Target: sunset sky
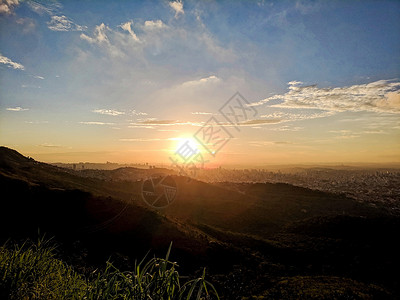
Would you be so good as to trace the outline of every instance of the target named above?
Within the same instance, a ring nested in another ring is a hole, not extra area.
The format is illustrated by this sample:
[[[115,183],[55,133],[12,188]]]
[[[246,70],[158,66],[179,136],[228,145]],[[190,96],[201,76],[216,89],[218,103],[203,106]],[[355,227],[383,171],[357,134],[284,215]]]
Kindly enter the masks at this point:
[[[0,144],[45,162],[138,162],[169,163],[186,140],[203,155],[209,166],[252,165],[306,163],[400,162],[400,1],[140,1],[34,1],[0,0]],[[211,121],[226,137],[212,156],[197,138]],[[231,104],[241,108],[243,115],[237,115],[236,122],[225,113]],[[237,91],[241,93],[225,105]]]

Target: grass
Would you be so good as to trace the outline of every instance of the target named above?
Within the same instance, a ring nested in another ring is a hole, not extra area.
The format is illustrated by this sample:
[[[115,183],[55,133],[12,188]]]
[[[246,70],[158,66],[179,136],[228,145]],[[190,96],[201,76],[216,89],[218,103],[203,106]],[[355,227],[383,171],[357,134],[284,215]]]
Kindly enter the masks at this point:
[[[141,262],[135,264],[133,271],[119,271],[109,260],[104,271],[96,271],[88,276],[77,273],[72,267],[54,256],[56,244],[50,240],[42,238],[35,243],[27,241],[21,245],[3,245],[0,249],[0,299],[86,299],[90,300],[101,299],[172,299],[220,299],[213,285],[205,279],[205,268],[201,277],[183,282],[177,270],[177,264],[168,260],[172,244],[169,248],[165,258],[154,258],[146,260],[147,255]]]
[[[332,276],[295,276],[283,278],[272,288],[266,291],[264,295],[245,299],[263,300],[272,299],[285,299],[289,300],[306,299],[324,300],[335,299],[394,299],[388,292],[381,287],[373,284],[365,284],[351,279]]]

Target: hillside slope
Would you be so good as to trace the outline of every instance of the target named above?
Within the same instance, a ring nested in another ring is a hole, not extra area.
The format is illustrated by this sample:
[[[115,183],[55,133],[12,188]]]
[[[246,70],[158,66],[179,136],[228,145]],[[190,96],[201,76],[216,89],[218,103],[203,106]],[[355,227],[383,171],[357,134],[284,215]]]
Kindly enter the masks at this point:
[[[232,183],[210,184],[180,176],[172,176],[178,191],[175,201],[163,209],[153,209],[144,202],[141,195],[142,182],[137,180],[134,169],[103,171],[101,177],[82,176],[81,172],[70,171],[35,161],[5,147],[0,147],[0,185],[2,196],[0,202],[0,240],[17,239],[37,235],[38,228],[62,241],[67,260],[79,267],[83,264],[97,265],[116,253],[122,268],[133,264],[134,259],[143,257],[150,248],[154,254],[163,255],[170,242],[173,242],[172,260],[182,262],[188,272],[206,266],[224,299],[239,299],[243,296],[255,295],[268,298],[283,294],[285,298],[296,299],[298,290],[305,287],[312,294],[315,289],[326,289],[323,294],[329,299],[341,295],[350,299],[360,295],[371,298],[381,294],[390,299],[400,295],[398,276],[391,276],[400,268],[399,255],[400,249],[395,237],[400,225],[399,218],[386,215],[384,211],[355,201],[342,195],[331,194],[284,184],[254,183],[236,184]],[[82,247],[74,248],[75,242],[82,242]]]

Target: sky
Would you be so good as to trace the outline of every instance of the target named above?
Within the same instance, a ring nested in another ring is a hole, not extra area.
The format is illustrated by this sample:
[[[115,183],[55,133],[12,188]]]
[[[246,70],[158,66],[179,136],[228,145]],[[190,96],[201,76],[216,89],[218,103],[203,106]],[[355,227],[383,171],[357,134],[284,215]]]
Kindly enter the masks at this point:
[[[40,1],[0,0],[0,144],[45,162],[97,162],[185,164],[206,167],[237,165],[252,166],[271,164],[346,163],[368,162],[385,163],[400,162],[400,1],[101,1]]]

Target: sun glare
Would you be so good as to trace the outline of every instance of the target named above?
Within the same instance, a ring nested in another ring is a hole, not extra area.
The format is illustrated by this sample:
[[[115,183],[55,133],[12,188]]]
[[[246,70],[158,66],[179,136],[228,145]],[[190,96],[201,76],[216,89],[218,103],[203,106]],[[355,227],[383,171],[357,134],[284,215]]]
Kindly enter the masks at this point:
[[[175,142],[172,149],[173,154],[178,154],[183,158],[189,158],[194,155],[201,153],[201,146],[199,142],[191,136],[183,136],[175,139]]]

